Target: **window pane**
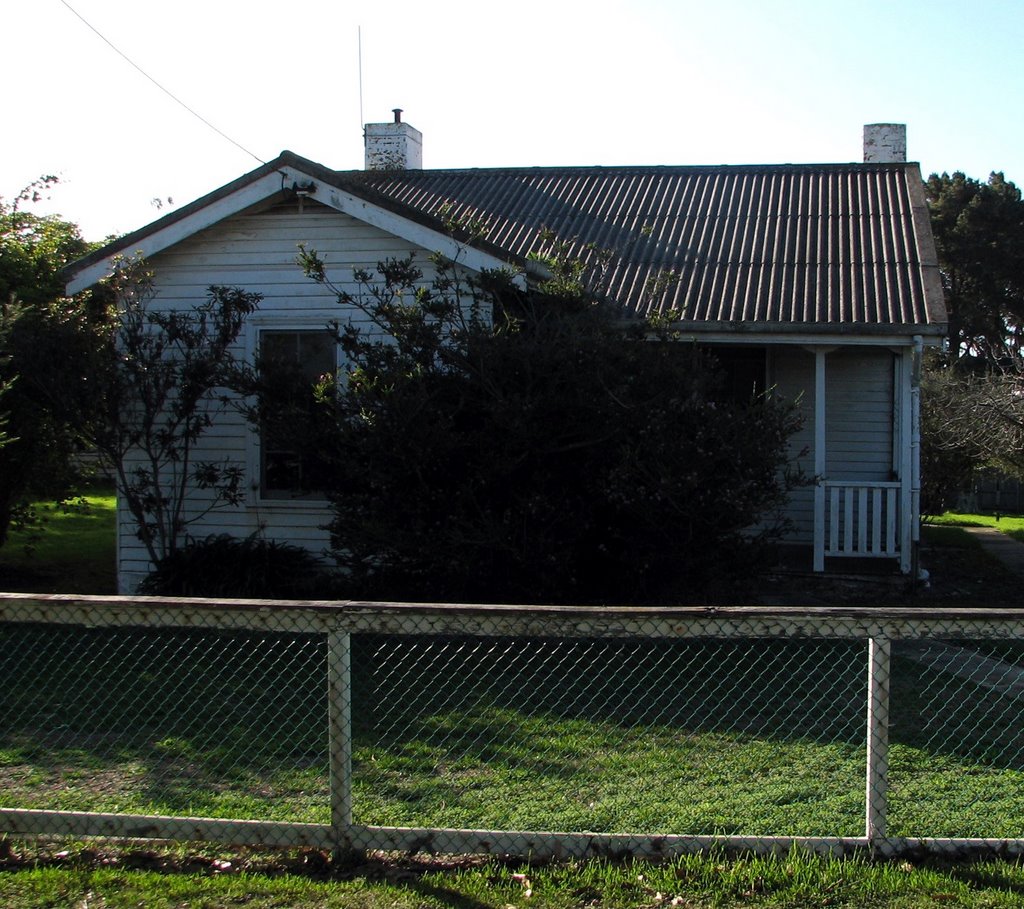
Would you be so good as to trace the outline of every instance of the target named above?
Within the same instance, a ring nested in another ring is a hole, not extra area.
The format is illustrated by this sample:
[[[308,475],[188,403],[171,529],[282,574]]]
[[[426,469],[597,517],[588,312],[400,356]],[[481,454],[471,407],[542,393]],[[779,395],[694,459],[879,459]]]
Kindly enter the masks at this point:
[[[336,346],[333,337],[325,330],[263,331],[260,336],[260,366],[263,382],[263,417],[260,436],[262,496],[270,498],[287,498],[307,496],[321,489],[325,461],[318,454],[313,387],[322,376],[336,372]]]

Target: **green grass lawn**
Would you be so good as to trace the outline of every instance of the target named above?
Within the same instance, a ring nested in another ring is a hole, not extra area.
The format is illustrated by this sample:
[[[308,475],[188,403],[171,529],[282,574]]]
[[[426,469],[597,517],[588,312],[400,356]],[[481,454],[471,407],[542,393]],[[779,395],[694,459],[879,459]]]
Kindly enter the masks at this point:
[[[445,638],[435,640],[357,637],[354,655],[354,819],[366,824],[655,833],[861,835],[863,828],[865,661],[863,644],[696,641],[664,645]],[[23,628],[1,629],[0,653],[0,805],[328,822],[328,815],[324,643],[313,637]],[[653,906],[756,905],[815,906],[1011,906],[1024,900],[1024,872],[1017,864],[992,862],[924,866],[824,860],[798,856],[763,859],[688,858],[663,865],[593,862],[532,868],[494,864],[423,872],[388,863],[353,873],[351,881],[321,881],[270,858],[271,870],[233,856],[230,873],[200,863],[199,874],[129,870],[92,858],[21,864],[6,873],[0,841],[0,906],[159,906],[244,904],[248,906]],[[1014,697],[901,655],[894,655],[890,830],[896,836],[1024,836],[1024,733]],[[36,580],[22,589],[103,592],[113,589],[112,500],[96,495],[88,514],[56,515],[32,557],[11,546],[0,552],[0,572]],[[960,528],[944,524],[926,530],[931,546],[970,558],[978,548]],[[1024,668],[1024,649],[1006,642],[986,652]],[[172,871],[194,870],[178,853]]]
[[[10,871],[0,870],[0,903],[9,909],[63,907],[115,909],[243,906],[252,909],[320,909],[509,909],[513,907],[540,909],[653,909],[663,907],[764,907],[858,909],[933,909],[940,906],[986,909],[1019,907],[1024,896],[1024,868],[1013,862],[977,861],[952,864],[872,863],[864,859],[824,859],[793,852],[776,857],[688,856],[666,863],[589,861],[532,865],[489,862],[450,866],[377,861],[326,880],[316,855],[293,859],[247,854],[229,854],[220,859],[175,857],[153,852],[112,854],[71,850],[59,858],[26,863]]]
[[[929,526],[981,526],[992,527],[1024,543],[1024,516],[1013,516],[1001,515],[999,516],[948,512],[940,516],[927,518]]]
[[[37,503],[36,508],[44,522],[41,533],[14,532],[0,551],[0,590],[47,593],[88,593],[103,594],[116,592],[115,505],[113,490],[105,488],[99,488],[84,495],[86,508],[64,509],[51,503]]]
[[[355,821],[370,825],[507,830],[582,830],[612,833],[858,836],[863,833],[866,654],[864,644],[804,641],[609,643],[526,640],[355,636],[353,660],[353,788]],[[36,628],[3,628],[0,655],[0,806],[322,822],[329,818],[325,649],[322,639],[286,635]],[[1012,695],[928,667],[897,650],[894,662],[890,825],[894,836],[1024,837],[1024,734]],[[1024,649],[1004,642],[996,654],[1007,664],[1024,665]]]

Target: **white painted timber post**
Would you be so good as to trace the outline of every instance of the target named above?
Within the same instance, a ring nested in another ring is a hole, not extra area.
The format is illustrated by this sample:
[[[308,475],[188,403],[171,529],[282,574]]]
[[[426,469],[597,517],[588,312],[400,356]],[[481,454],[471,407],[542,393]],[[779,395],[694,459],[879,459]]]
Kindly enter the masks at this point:
[[[352,762],[352,700],[351,677],[351,642],[349,633],[329,632],[327,645],[329,748],[329,779],[332,837],[335,856],[351,850],[352,801],[351,790]]]
[[[913,530],[915,522],[913,489],[915,480],[914,459],[917,453],[914,448],[915,404],[913,393],[915,351],[909,347],[901,352],[900,387],[901,402],[900,409],[900,480],[901,484],[899,525],[900,529],[900,571],[905,574],[910,574],[914,547]]]
[[[814,433],[814,467],[815,477],[814,500],[813,556],[813,571],[824,572],[825,542],[825,518],[826,426],[826,348],[818,347],[813,349],[815,360]]]
[[[912,549],[910,563],[912,579],[916,584],[920,571],[919,560],[920,538],[921,482],[921,438],[920,393],[923,347],[923,340],[921,336],[915,336],[912,358],[911,391],[911,467],[912,477],[910,498],[911,502],[910,524]]]
[[[890,688],[890,639],[883,637],[871,637],[868,647],[869,669],[868,673],[866,775],[866,835],[870,848],[876,848],[887,835],[886,827],[888,792],[888,755]]]

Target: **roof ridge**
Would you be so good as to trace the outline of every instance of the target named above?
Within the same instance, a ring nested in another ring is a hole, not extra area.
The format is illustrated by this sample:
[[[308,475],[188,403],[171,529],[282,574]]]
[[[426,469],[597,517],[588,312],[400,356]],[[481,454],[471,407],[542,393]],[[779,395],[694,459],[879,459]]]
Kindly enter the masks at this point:
[[[903,170],[910,166],[919,167],[919,162],[907,161],[903,162],[850,162],[784,163],[762,164],[755,163],[735,164],[663,164],[653,165],[633,164],[611,165],[544,165],[480,167],[428,168],[413,170],[366,170],[360,169],[331,171],[340,178],[349,178],[358,175],[363,179],[372,181],[399,178],[405,180],[416,180],[421,174],[425,180],[429,175],[460,174],[473,174],[496,175],[522,173],[531,174],[560,172],[583,173],[683,172],[762,171],[769,170],[789,172],[831,170],[872,171]]]

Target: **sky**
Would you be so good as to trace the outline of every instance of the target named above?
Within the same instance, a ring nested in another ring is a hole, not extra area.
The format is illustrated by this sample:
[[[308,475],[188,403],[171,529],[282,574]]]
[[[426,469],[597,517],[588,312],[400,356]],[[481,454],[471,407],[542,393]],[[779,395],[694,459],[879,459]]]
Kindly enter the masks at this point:
[[[89,241],[126,233],[235,179],[286,149],[338,170],[363,168],[362,122],[390,122],[394,107],[422,133],[425,168],[565,165],[802,163],[861,161],[864,123],[907,123],[908,155],[928,173],[959,170],[983,180],[995,169],[1024,184],[1024,61],[1024,0],[513,0],[390,0],[386,3],[312,0],[267,4],[243,0],[0,0],[4,76],[0,90],[0,195],[9,199],[42,173],[62,180],[33,211],[73,220]]]

